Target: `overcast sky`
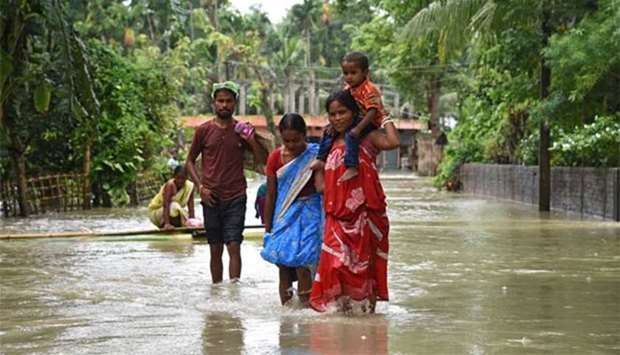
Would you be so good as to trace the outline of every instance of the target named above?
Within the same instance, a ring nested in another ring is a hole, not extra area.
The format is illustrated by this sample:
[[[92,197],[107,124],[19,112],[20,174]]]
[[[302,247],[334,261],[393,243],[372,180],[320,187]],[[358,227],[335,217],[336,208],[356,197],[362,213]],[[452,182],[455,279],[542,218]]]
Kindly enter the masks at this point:
[[[286,14],[286,13],[293,5],[298,4],[304,2],[301,0],[276,0],[278,1],[270,0],[231,0],[232,6],[238,9],[243,13],[247,12],[252,5],[257,4],[261,7],[263,11],[267,13],[272,23],[277,23],[281,21]]]

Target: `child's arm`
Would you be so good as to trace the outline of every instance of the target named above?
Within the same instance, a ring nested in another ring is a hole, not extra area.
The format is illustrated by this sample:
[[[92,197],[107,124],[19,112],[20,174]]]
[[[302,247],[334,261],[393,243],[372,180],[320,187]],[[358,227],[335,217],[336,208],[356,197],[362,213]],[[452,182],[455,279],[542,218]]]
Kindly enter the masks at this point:
[[[322,169],[318,169],[313,172],[315,188],[317,192],[322,193],[324,189],[324,170]]]
[[[264,217],[265,231],[270,233],[272,228],[273,216],[275,208],[275,204],[277,191],[277,180],[276,176],[267,176],[267,191],[265,203]]]
[[[351,129],[350,133],[353,137],[358,138],[363,130],[373,121],[378,113],[378,110],[375,108],[370,108],[367,112],[365,116],[363,118],[355,127]]]

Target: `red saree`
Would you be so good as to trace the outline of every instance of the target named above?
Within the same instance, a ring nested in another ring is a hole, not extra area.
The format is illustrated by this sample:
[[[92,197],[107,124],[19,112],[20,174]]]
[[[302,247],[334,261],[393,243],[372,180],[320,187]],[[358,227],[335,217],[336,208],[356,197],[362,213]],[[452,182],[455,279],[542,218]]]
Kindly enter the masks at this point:
[[[356,301],[370,300],[373,294],[379,300],[388,301],[387,273],[388,241],[389,224],[387,219],[385,197],[378,175],[375,162],[378,151],[367,138],[360,146],[358,175],[353,179],[340,183],[336,180],[347,170],[344,164],[345,144],[334,144],[325,164],[325,183],[324,196],[325,218],[324,236],[319,263],[312,289],[310,304],[313,309],[323,312],[341,296],[347,296]]]

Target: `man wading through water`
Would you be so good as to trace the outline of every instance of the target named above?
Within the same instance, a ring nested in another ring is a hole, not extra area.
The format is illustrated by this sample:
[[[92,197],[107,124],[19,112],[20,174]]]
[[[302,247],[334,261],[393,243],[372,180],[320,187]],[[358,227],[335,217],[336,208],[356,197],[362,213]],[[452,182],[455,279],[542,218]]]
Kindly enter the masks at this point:
[[[236,121],[233,116],[239,92],[237,84],[228,80],[227,82],[214,84],[212,92],[214,119],[208,121],[196,129],[186,165],[188,171],[197,188],[203,208],[205,230],[210,248],[210,270],[213,283],[221,283],[223,276],[222,254],[225,244],[229,255],[229,277],[232,282],[240,278],[241,271],[241,261],[240,246],[242,241],[246,208],[246,191],[247,185],[244,175],[243,163],[245,149],[251,150],[257,163],[264,164],[266,159],[266,153],[255,139],[254,128],[250,124]],[[196,159],[200,154],[202,162],[202,178],[199,178],[195,165]]]

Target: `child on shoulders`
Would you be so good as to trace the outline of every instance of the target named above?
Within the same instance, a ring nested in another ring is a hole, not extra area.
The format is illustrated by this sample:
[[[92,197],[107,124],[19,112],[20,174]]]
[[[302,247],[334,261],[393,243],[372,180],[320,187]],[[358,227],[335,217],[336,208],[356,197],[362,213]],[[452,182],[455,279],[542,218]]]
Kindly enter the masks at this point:
[[[381,124],[388,116],[384,110],[381,98],[381,91],[369,80],[369,60],[365,54],[358,52],[352,52],[342,57],[341,66],[343,75],[346,85],[344,89],[350,92],[360,109],[360,119],[353,122],[347,130],[345,137],[346,148],[344,162],[347,169],[339,181],[346,181],[358,175],[359,153],[359,145],[362,139],[372,131],[379,128]],[[317,158],[310,168],[314,170],[322,168],[333,143],[335,135],[331,126],[327,126],[320,143],[320,148]]]

